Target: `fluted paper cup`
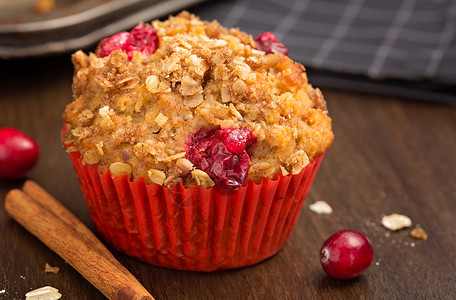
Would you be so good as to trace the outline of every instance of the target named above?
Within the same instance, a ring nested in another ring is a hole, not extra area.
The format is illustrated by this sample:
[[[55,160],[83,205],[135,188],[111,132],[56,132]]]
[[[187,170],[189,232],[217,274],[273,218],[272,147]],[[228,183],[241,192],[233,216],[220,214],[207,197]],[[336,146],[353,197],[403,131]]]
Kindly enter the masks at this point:
[[[102,238],[115,249],[128,255],[154,265],[175,269],[199,271],[209,271],[241,267],[255,264],[272,256],[280,250],[291,233],[296,223],[302,206],[324,155],[316,156],[299,174],[284,176],[278,174],[274,180],[264,179],[259,185],[249,180],[245,186],[235,190],[225,190],[216,186],[206,189],[196,186],[187,189],[181,184],[170,187],[153,184],[146,184],[144,177],[132,182],[127,175],[118,178],[110,174],[109,170],[104,173],[100,172],[98,165],[83,164],[79,152],[68,152],[76,172],[84,196],[95,225]]]

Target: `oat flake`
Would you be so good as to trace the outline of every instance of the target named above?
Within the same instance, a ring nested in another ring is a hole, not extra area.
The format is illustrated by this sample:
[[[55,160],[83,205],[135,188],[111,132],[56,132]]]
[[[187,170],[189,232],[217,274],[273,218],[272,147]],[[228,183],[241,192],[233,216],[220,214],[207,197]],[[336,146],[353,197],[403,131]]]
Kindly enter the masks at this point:
[[[59,299],[63,296],[57,291],[59,290],[55,288],[50,286],[46,286],[29,292],[24,296],[26,296],[26,300],[54,300]]]
[[[396,214],[390,214],[392,215],[384,216],[381,221],[384,227],[390,230],[394,231],[399,230],[406,227],[410,227],[412,224],[412,222],[410,218],[404,215]]]
[[[309,208],[312,211],[318,214],[322,214],[327,215],[331,214],[333,210],[332,209],[325,201],[316,201],[316,202],[310,205]]]

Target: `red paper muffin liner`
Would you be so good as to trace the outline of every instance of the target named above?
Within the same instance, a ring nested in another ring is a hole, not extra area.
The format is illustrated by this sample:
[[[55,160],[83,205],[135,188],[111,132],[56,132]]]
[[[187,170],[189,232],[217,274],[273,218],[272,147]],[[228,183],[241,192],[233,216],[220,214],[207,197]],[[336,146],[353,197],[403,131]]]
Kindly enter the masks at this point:
[[[278,175],[275,180],[265,179],[259,185],[249,180],[245,186],[235,190],[225,190],[216,186],[208,189],[197,186],[187,189],[181,184],[170,187],[165,187],[155,184],[146,184],[144,177],[132,182],[127,175],[118,178],[107,172],[101,174],[97,165],[83,164],[79,152],[69,152],[70,157],[77,174],[87,205],[95,225],[102,238],[115,249],[128,255],[154,265],[175,269],[199,271],[209,271],[247,266],[257,263],[277,253],[281,249],[296,223],[302,206],[324,155],[316,156],[299,174],[286,176]]]

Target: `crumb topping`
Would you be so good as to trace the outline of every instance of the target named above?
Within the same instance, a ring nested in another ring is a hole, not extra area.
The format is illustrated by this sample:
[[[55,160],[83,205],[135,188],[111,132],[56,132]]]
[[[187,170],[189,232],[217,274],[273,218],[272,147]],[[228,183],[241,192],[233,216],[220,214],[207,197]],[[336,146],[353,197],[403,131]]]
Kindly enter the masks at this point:
[[[99,164],[102,171],[110,170],[115,176],[127,175],[135,180],[143,176],[148,183],[153,182],[169,186],[182,182],[186,187],[195,184],[208,187],[213,185],[213,180],[203,171],[195,168],[191,162],[185,158],[186,146],[189,136],[204,127],[235,128],[244,128],[251,131],[257,139],[250,153],[250,166],[248,177],[258,183],[264,177],[273,178],[278,172],[285,174],[298,174],[313,157],[325,151],[333,141],[330,119],[327,114],[326,103],[319,89],[314,89],[308,82],[304,67],[279,53],[269,54],[255,49],[255,42],[251,36],[237,29],[226,29],[216,21],[206,22],[186,11],[165,21],[153,21],[152,25],[156,30],[158,38],[158,50],[148,57],[137,51],[130,59],[127,54],[117,49],[105,57],[99,57],[93,53],[86,54],[79,50],[71,57],[75,68],[73,82],[73,102],[67,105],[63,117],[68,129],[64,139],[75,144],[68,151],[79,151],[86,164]]]

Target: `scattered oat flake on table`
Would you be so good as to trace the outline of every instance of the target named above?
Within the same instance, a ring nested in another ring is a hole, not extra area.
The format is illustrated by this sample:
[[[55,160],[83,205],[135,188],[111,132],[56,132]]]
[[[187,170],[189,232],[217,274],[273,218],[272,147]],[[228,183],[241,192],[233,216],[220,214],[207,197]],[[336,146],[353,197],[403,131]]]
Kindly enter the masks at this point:
[[[0,290],[0,294],[3,294],[7,291],[4,289],[2,290]]]
[[[390,214],[392,215],[384,216],[381,221],[384,227],[390,230],[394,231],[399,230],[406,227],[410,227],[412,224],[412,222],[410,218],[404,215],[396,214]]]
[[[427,240],[428,236],[426,232],[420,227],[415,227],[410,233],[411,236],[416,239],[421,240]]]
[[[57,291],[59,290],[55,288],[50,286],[46,286],[29,292],[24,296],[26,296],[26,300],[54,300],[59,299],[63,296]]]
[[[318,214],[322,214],[327,215],[331,214],[333,210],[332,209],[325,201],[316,201],[316,202],[310,205],[309,208],[312,211]]]
[[[57,274],[59,271],[59,267],[55,267],[51,266],[47,263],[45,265],[45,273],[52,273]]]

